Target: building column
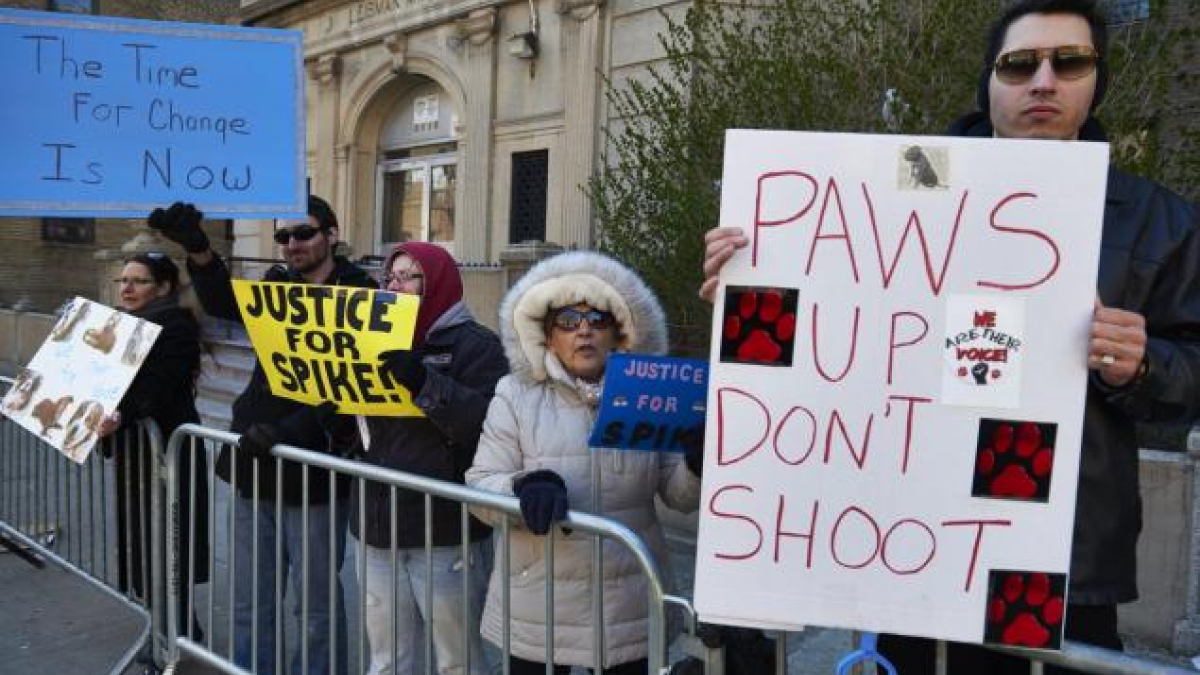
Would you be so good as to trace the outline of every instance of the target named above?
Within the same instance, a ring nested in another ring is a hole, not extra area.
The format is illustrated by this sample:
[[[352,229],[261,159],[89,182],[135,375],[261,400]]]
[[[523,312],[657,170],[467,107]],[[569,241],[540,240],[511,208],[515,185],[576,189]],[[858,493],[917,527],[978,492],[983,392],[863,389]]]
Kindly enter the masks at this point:
[[[560,172],[563,178],[563,190],[560,232],[547,235],[567,247],[592,248],[593,242],[591,203],[584,191],[598,161],[599,109],[601,90],[600,70],[602,63],[604,32],[602,0],[558,0],[557,10],[563,18],[563,42],[566,46],[567,65],[564,80],[564,135],[557,167],[551,166],[551,171]]]
[[[463,131],[459,145],[459,157],[456,198],[458,202],[455,229],[455,256],[460,262],[477,263],[487,262],[496,256],[491,243],[490,211],[492,174],[492,130],[495,102],[496,56],[496,41],[494,37],[498,22],[498,13],[495,7],[473,11],[466,17],[455,22],[455,36],[466,55],[464,108],[461,112]]]
[[[354,192],[356,185],[353,162],[357,147],[354,143],[343,143],[334,148],[334,172],[337,177],[336,184],[336,193],[328,195],[335,207],[335,211],[341,225],[340,240],[349,245],[355,257],[371,253],[373,225],[371,221],[361,222],[354,197]]]
[[[339,202],[337,194],[339,178],[335,152],[340,127],[338,115],[340,92],[341,57],[336,54],[324,54],[308,62],[307,67],[309,77],[315,84],[315,114],[307,123],[316,125],[315,171],[311,178],[311,191],[331,202],[336,212],[340,214],[347,208],[347,204]]]

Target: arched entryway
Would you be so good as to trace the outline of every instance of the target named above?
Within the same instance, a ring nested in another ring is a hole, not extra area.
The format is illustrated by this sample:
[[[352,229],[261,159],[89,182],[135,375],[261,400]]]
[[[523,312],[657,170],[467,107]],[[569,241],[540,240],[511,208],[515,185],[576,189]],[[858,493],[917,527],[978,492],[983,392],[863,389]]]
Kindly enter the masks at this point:
[[[435,242],[453,251],[455,235],[455,212],[458,165],[457,142],[454,131],[457,121],[453,101],[435,81],[423,77],[410,76],[404,91],[384,117],[378,144],[376,186],[377,197],[375,239],[376,249],[382,251],[399,242],[413,240]]]
[[[385,255],[395,243],[411,240],[432,241],[454,252],[463,235],[459,208],[464,197],[460,166],[462,151],[461,97],[438,78],[412,72],[398,74],[384,69],[363,79],[348,110],[347,123],[347,208],[356,226],[350,236],[353,249],[366,254]]]

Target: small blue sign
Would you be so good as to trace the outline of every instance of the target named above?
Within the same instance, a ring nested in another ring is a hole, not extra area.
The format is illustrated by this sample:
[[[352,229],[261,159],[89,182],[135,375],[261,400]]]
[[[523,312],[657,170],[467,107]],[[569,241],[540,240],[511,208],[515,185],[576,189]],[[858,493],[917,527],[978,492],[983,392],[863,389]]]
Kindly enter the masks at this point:
[[[0,216],[141,217],[153,209],[178,200],[194,203],[210,217],[304,218],[307,210],[302,44],[302,33],[294,31],[186,24],[4,9],[0,11],[0,76],[10,93],[0,111]]]
[[[589,441],[592,447],[657,451],[682,452],[691,444],[703,439],[709,365],[707,361],[681,358],[614,353],[609,356],[606,366],[604,388],[598,418]]]

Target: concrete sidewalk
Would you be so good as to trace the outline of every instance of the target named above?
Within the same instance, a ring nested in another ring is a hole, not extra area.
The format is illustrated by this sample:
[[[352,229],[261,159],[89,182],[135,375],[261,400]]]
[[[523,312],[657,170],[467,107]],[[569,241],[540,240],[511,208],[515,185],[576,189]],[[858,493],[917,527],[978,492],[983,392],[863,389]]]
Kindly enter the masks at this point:
[[[36,568],[12,552],[0,552],[0,625],[0,674],[90,675],[108,673],[137,642],[145,621],[135,611],[76,575],[50,562],[41,568]]]
[[[142,621],[136,612],[79,577],[49,562],[39,570],[12,553],[0,553],[0,674],[90,675],[108,673],[138,640]],[[216,652],[227,655],[229,630],[228,561],[225,538],[218,536],[214,544],[213,584],[203,584],[196,587],[197,614]],[[849,632],[825,629],[812,629],[788,636],[789,673],[833,673],[835,664],[852,647]],[[350,673],[360,673],[359,663],[364,660],[360,650],[356,542],[349,538],[341,577],[347,600]],[[694,562],[687,545],[675,545],[670,562],[681,596],[690,596]],[[228,523],[228,489],[219,483],[216,492],[215,523]],[[182,663],[176,672],[186,675],[215,672],[196,663]],[[74,550],[66,529],[55,544],[56,550]],[[290,611],[286,612],[285,630],[294,635],[297,628]],[[142,675],[144,667],[134,662],[124,675]],[[671,650],[672,661],[684,657],[678,649]]]

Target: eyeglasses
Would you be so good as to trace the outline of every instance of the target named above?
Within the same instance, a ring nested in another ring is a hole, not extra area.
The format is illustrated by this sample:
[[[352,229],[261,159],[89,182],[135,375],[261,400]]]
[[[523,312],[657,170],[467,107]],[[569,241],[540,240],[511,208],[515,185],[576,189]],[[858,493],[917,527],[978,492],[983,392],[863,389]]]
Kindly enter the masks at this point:
[[[389,285],[394,282],[402,284],[415,280],[419,280],[423,279],[425,275],[421,273],[415,273],[408,271],[397,274],[388,273],[383,278],[384,286]]]
[[[287,245],[290,239],[294,237],[298,241],[303,242],[311,239],[320,231],[320,228],[305,224],[289,229],[281,229],[275,231],[273,237],[275,242],[280,245]]]
[[[141,286],[150,285],[154,283],[153,279],[141,277],[120,277],[112,280],[114,284],[119,286],[130,285]]]
[[[585,320],[592,329],[600,330],[609,328],[615,325],[616,321],[612,313],[593,309],[585,310],[579,310],[571,307],[567,307],[557,311],[553,317],[552,322],[553,327],[570,332],[577,331]]]
[[[994,65],[994,71],[998,80],[1004,84],[1017,85],[1026,83],[1036,74],[1042,61],[1048,59],[1056,76],[1066,80],[1078,80],[1093,72],[1100,57],[1092,46],[1074,45],[1047,48],[1014,50],[999,56]]]

